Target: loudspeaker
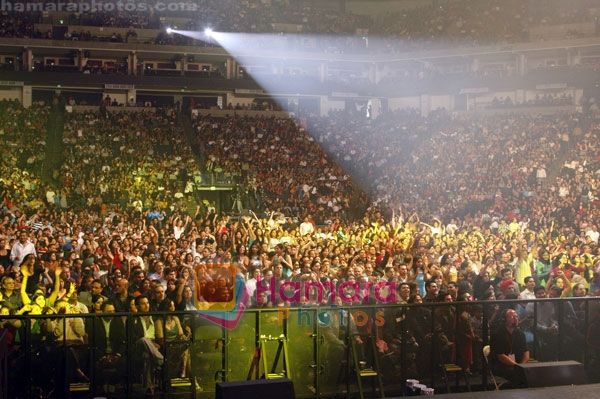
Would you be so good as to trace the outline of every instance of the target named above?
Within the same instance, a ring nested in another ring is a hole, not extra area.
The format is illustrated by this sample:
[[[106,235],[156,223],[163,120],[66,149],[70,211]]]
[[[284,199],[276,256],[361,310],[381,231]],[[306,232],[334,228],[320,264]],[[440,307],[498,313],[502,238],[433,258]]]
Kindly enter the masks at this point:
[[[574,361],[557,361],[553,362],[526,363],[520,366],[524,373],[528,388],[567,385],[583,385],[587,383],[586,375],[582,363]]]
[[[269,398],[288,399],[295,399],[295,394],[292,381],[286,378],[280,378],[269,380],[257,380],[239,381],[219,383],[216,384],[216,392],[215,399],[265,399]]]

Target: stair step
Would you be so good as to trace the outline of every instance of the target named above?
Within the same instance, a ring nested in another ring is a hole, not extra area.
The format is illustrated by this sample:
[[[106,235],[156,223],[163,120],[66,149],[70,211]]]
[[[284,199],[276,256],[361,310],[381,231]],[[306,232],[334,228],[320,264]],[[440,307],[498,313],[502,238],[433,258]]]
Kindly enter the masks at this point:
[[[378,374],[378,372],[372,369],[364,369],[366,370],[361,370],[358,374],[362,377],[377,376]]]

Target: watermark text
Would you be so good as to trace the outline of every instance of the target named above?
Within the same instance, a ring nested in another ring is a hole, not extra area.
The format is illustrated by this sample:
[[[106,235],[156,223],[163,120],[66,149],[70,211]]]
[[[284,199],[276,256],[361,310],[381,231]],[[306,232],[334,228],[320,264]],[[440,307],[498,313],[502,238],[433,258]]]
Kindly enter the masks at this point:
[[[136,1],[110,0],[106,1],[92,0],[79,2],[55,1],[45,2],[0,0],[0,10],[3,12],[48,12],[63,11],[77,13],[102,12],[177,12],[181,11],[188,12],[195,12],[199,10],[198,5],[192,2],[160,1]]]

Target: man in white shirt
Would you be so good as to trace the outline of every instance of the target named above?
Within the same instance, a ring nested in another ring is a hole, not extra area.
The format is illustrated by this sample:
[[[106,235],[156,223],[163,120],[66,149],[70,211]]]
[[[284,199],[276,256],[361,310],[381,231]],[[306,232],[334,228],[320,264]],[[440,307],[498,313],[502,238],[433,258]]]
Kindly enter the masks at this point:
[[[535,292],[534,294],[535,281],[533,277],[529,276],[524,279],[525,288],[519,295],[519,299],[536,299]]]
[[[447,224],[446,228],[446,232],[447,234],[451,234],[456,233],[457,229],[458,231],[458,226],[455,221],[455,219],[451,219],[451,221]]]
[[[35,245],[29,240],[29,236],[26,230],[21,230],[19,234],[19,240],[14,243],[10,253],[10,259],[15,267],[19,267],[23,260],[26,255],[31,253],[36,255]]]
[[[47,203],[50,207],[54,207],[55,203],[54,201],[55,201],[56,194],[54,190],[52,188],[48,188],[47,192],[46,193],[46,199]]]
[[[245,285],[250,297],[251,303],[251,307],[255,303],[257,298],[255,294],[259,280],[262,284],[263,279],[260,268],[256,267],[250,270],[250,274],[252,277],[247,280]]]
[[[146,270],[145,264],[143,259],[141,256],[141,251],[139,247],[134,247],[132,251],[132,254],[128,261],[135,260],[136,260],[138,265],[141,266],[142,270]]]
[[[163,262],[161,261],[157,261],[154,267],[154,272],[150,273],[149,273],[147,277],[151,280],[160,280],[161,284],[164,282],[165,283],[164,285],[166,286],[166,282],[164,281],[164,277],[163,273],[165,267]]]
[[[587,231],[586,234],[587,237],[591,238],[591,239],[594,243],[598,244],[599,239],[600,235],[600,231],[599,233],[596,225],[593,225],[590,230]]]
[[[300,224],[299,229],[301,236],[309,235],[310,234],[314,233],[314,227],[312,223],[310,221],[309,216],[305,217],[303,222]]]

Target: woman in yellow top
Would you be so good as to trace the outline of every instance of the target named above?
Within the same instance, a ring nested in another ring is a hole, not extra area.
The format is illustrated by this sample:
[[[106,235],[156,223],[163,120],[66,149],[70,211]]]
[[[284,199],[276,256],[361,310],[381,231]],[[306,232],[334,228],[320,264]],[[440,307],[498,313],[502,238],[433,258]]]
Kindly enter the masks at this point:
[[[516,267],[515,280],[521,285],[523,285],[526,277],[533,275],[534,269],[533,271],[534,258],[531,252],[527,250],[527,246],[523,244],[523,247],[517,251]]]

